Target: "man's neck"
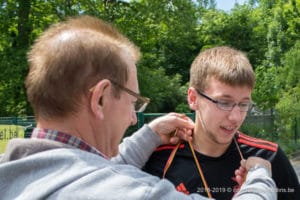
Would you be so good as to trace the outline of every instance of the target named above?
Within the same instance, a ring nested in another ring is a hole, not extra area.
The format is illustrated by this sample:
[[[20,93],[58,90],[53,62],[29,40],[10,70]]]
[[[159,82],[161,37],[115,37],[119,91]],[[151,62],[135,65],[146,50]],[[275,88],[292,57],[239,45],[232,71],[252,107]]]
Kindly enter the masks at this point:
[[[58,131],[69,134],[81,139],[79,135],[77,134],[79,134],[74,125],[75,123],[71,120],[68,118],[62,118],[60,119],[54,119],[56,120],[49,119],[45,120],[41,119],[37,119],[37,123],[36,127],[38,128],[49,129]]]
[[[51,129],[66,133],[82,140],[89,145],[95,148],[107,157],[111,157],[117,153],[112,152],[111,144],[108,137],[103,134],[102,133],[100,128],[96,129],[92,124],[96,124],[96,123],[101,125],[99,121],[95,122],[95,119],[90,119],[84,110],[80,112],[80,115],[75,115],[59,119],[51,119],[45,120],[41,119],[37,120],[37,128]]]
[[[228,147],[229,147],[230,143],[228,144],[222,144],[218,143],[206,133],[202,130],[195,127],[194,132],[194,136],[193,141],[194,149],[198,152],[207,156],[214,157],[218,157],[224,154]]]

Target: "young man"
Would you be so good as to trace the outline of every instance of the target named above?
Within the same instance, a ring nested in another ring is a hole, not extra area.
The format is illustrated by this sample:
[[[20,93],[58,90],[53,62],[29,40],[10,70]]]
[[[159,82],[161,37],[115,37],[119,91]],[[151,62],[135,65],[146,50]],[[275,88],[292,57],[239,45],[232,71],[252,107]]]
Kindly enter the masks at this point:
[[[168,134],[176,129],[180,130],[178,135],[184,136],[184,130],[190,130],[195,126],[192,122],[180,114],[172,113],[157,119],[145,126],[130,138],[124,140],[119,151],[119,144],[128,126],[137,123],[135,111],[142,111],[150,100],[139,95],[136,68],[139,52],[135,46],[110,25],[93,17],[81,16],[52,26],[40,36],[29,53],[29,60],[30,70],[26,80],[27,95],[35,114],[37,126],[34,130],[30,139],[15,139],[10,142],[5,153],[0,159],[0,187],[1,199],[131,199],[206,199],[197,194],[188,196],[175,190],[174,185],[168,181],[152,176],[140,170],[156,147],[171,142],[178,142],[177,135],[172,137]],[[246,182],[236,199],[250,198],[260,199],[261,195],[267,199],[273,199],[275,194],[272,190],[275,186],[273,181],[268,174],[270,167],[268,161],[251,158],[241,165],[249,171]],[[265,191],[258,195],[251,191],[261,188]],[[188,139],[192,131],[186,131]],[[239,176],[243,176],[243,170],[240,170]]]
[[[283,200],[293,200],[300,199],[299,188],[299,183],[295,172],[288,159],[278,145],[274,143],[259,139],[250,137],[238,131],[246,117],[247,112],[251,107],[251,93],[255,84],[255,75],[247,58],[242,52],[228,47],[216,47],[207,50],[199,54],[192,64],[190,72],[190,86],[188,90],[188,101],[190,108],[195,111],[195,127],[193,137],[193,149],[195,150],[196,158],[193,157],[189,144],[185,143],[180,145],[174,158],[170,157],[171,152],[175,153],[174,146],[167,145],[159,147],[153,154],[145,166],[144,171],[160,177],[164,177],[168,179],[176,185],[178,190],[187,193],[192,193],[196,192],[206,196],[210,195],[214,198],[223,200],[230,199],[238,189],[239,185],[234,177],[235,175],[235,170],[239,165],[241,159],[253,156],[261,157],[270,161],[272,165],[272,176],[277,186],[278,195],[278,199]],[[197,168],[196,162],[198,160],[201,169]],[[168,164],[165,163],[169,160]]]

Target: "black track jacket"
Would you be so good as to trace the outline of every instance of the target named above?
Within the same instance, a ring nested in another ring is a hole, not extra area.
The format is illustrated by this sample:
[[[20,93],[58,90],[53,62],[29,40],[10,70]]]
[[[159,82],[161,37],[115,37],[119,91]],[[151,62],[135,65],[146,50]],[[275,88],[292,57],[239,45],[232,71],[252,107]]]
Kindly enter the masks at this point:
[[[276,144],[265,140],[254,138],[238,132],[235,136],[242,153],[245,159],[251,156],[256,156],[261,157],[270,161],[272,165],[272,177],[276,183],[278,191],[278,200],[300,200],[300,188],[298,178],[289,160],[280,147]],[[223,155],[219,157],[211,157],[195,152],[204,174],[208,186],[212,195],[212,197],[218,200],[227,200],[231,199],[238,187],[237,183],[234,179],[234,171],[239,168],[241,157],[233,140],[231,144]],[[203,195],[207,196],[190,149],[188,143],[182,143],[180,146],[170,167],[166,174],[166,178],[173,182],[177,190],[187,194],[196,192]],[[164,145],[157,148],[144,167],[143,170],[151,174],[161,177],[163,176],[163,172],[166,162],[175,146]]]

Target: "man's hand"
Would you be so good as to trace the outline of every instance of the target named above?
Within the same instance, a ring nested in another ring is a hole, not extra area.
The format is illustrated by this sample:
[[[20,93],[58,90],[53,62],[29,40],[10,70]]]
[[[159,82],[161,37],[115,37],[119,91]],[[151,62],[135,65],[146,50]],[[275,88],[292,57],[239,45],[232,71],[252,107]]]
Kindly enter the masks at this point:
[[[247,171],[245,167],[246,160],[241,160],[241,167],[240,165],[239,169],[235,170],[235,175],[237,183],[241,186],[244,182],[246,178],[247,174]]]
[[[241,164],[240,168],[235,171],[236,180],[240,186],[241,186],[246,179],[246,178],[248,171],[258,166],[264,167],[268,171],[270,176],[271,176],[271,166],[270,162],[264,159],[257,157],[250,157],[246,160],[241,160]]]
[[[174,144],[178,143],[180,139],[188,141],[188,140],[192,140],[192,131],[194,127],[194,123],[190,118],[183,114],[175,113],[170,113],[168,114],[157,118],[151,122],[149,123],[149,127],[156,133],[158,134],[163,144]]]

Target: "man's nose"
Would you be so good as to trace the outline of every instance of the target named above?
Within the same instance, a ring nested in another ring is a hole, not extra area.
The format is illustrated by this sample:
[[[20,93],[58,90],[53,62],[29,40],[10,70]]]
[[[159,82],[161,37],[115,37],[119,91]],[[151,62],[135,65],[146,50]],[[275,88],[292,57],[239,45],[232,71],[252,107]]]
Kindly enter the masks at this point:
[[[131,121],[131,125],[135,125],[137,122],[137,115],[135,111],[133,111],[132,114]]]
[[[239,106],[237,105],[236,104],[230,112],[229,116],[229,120],[233,121],[234,122],[238,122],[242,120],[244,112],[241,112]]]

